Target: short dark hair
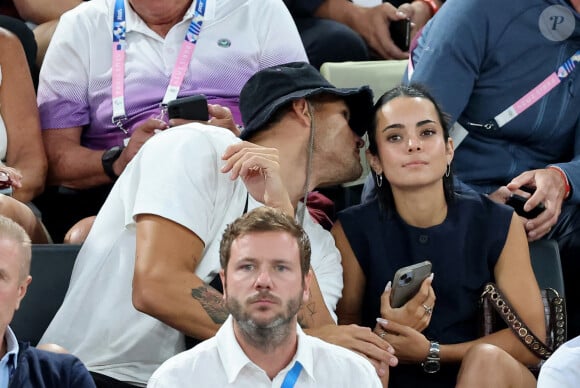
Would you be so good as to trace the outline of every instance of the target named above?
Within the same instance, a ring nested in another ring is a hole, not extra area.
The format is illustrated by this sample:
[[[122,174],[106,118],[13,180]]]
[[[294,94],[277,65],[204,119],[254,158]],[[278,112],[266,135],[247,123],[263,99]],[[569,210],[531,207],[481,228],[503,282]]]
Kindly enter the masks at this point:
[[[311,246],[308,236],[302,227],[291,217],[280,210],[265,206],[254,209],[243,215],[227,226],[223,234],[220,244],[220,262],[222,269],[226,270],[230,257],[232,244],[237,238],[251,233],[276,231],[288,233],[296,240],[299,250],[301,269],[303,277],[307,274],[310,268],[311,250]]]
[[[448,115],[444,113],[439,105],[425,87],[419,84],[412,84],[410,85],[401,85],[397,86],[383,94],[374,105],[372,127],[368,132],[369,144],[369,151],[373,156],[378,156],[378,149],[376,135],[378,120],[378,112],[383,106],[392,100],[399,97],[422,98],[431,102],[434,106],[443,130],[443,134],[445,142],[449,139],[450,119]],[[376,187],[378,197],[381,203],[389,212],[395,209],[393,196],[391,186],[387,179],[383,179],[383,183],[381,187]],[[453,175],[450,173],[443,176],[444,195],[447,202],[451,201],[454,196]],[[377,175],[371,168],[373,179],[377,180]]]

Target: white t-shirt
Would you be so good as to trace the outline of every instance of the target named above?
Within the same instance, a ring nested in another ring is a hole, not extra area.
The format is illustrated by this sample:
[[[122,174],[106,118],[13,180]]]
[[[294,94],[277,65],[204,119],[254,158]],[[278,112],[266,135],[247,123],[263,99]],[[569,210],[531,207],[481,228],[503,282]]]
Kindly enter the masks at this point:
[[[298,344],[296,355],[287,366],[277,374],[272,381],[262,369],[251,361],[244,352],[237,341],[233,329],[233,320],[230,316],[214,337],[166,361],[153,375],[148,384],[148,388],[173,388],[183,386],[184,382],[199,381],[204,388],[234,387],[239,388],[279,388],[289,371],[298,361],[303,367],[294,386],[296,388],[319,388],[324,387],[343,388],[373,388],[382,386],[374,368],[369,361],[352,351],[323,341],[317,338],[307,335],[297,326]]]
[[[0,161],[5,161],[7,150],[7,131],[0,111]],[[2,77],[1,66],[0,68],[0,89],[1,87],[2,81]]]
[[[565,343],[559,348],[552,355],[542,366],[539,375],[537,388],[576,388],[580,387],[580,335]]]
[[[42,129],[55,128],[84,127],[80,143],[85,147],[102,150],[121,144],[124,134],[112,122],[112,100],[111,96],[112,70],[112,25],[115,0],[87,1],[62,16],[49,46],[41,68],[38,95],[39,109]],[[296,61],[307,61],[307,57],[295,25],[282,0],[207,0],[206,11],[198,42],[178,96],[187,96],[198,93],[205,94],[209,102],[229,106],[238,124],[242,124],[238,108],[240,91],[247,80],[258,71],[270,66]],[[150,29],[125,0],[126,23],[125,98],[126,120],[125,127],[130,133],[136,125],[160,113],[159,105],[165,93],[182,43],[193,16],[197,0],[193,1],[182,21],[177,23],[163,39]]]
[[[184,350],[184,338],[181,333],[150,316],[138,312],[132,305],[132,282],[135,259],[136,231],[135,216],[141,214],[154,214],[176,222],[193,231],[204,241],[205,249],[195,273],[208,284],[219,271],[219,243],[225,227],[242,214],[247,198],[247,191],[241,179],[232,182],[228,175],[219,172],[224,163],[220,158],[227,146],[240,140],[227,130],[200,124],[190,124],[166,130],[148,140],[119,178],[103,206],[77,258],[65,300],[40,342],[61,344],[84,362],[89,370],[108,375],[119,380],[145,384],[155,369],[170,357]],[[309,217],[305,217],[305,228],[312,243],[312,265],[329,310],[334,311],[342,290],[342,271],[339,254],[331,235]],[[248,205],[249,210],[262,205],[251,198]]]

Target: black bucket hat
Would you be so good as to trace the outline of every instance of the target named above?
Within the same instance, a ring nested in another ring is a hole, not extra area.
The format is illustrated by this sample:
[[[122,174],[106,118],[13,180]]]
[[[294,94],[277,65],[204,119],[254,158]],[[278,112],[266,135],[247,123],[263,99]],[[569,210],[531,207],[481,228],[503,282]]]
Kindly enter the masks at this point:
[[[373,98],[371,89],[367,86],[356,88],[337,88],[331,84],[321,75],[317,69],[305,62],[292,62],[263,69],[252,76],[243,87],[240,96],[240,110],[244,126],[240,138],[245,140],[252,134],[260,130],[280,107],[293,100],[323,94],[331,94],[342,97],[350,110],[350,118],[349,125],[359,136],[363,135],[371,125],[372,115]]]

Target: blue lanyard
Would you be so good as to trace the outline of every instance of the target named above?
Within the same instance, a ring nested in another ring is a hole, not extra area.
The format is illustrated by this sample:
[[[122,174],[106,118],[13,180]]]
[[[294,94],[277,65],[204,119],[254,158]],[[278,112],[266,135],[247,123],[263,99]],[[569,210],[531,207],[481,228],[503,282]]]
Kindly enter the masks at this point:
[[[300,362],[296,361],[294,365],[286,375],[281,386],[281,388],[293,388],[303,368],[303,367]]]

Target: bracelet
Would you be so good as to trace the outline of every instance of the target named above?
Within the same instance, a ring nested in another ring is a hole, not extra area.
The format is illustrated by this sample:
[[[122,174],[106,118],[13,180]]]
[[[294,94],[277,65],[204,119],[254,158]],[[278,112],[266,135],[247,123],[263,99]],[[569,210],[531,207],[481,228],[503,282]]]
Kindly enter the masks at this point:
[[[564,183],[565,192],[564,199],[568,198],[570,194],[571,188],[566,174],[560,167],[554,166],[548,166],[547,169],[551,169],[558,172],[560,175]]]
[[[436,14],[440,7],[439,6],[434,0],[414,0],[417,1],[421,1],[428,5],[431,11],[433,17]]]

